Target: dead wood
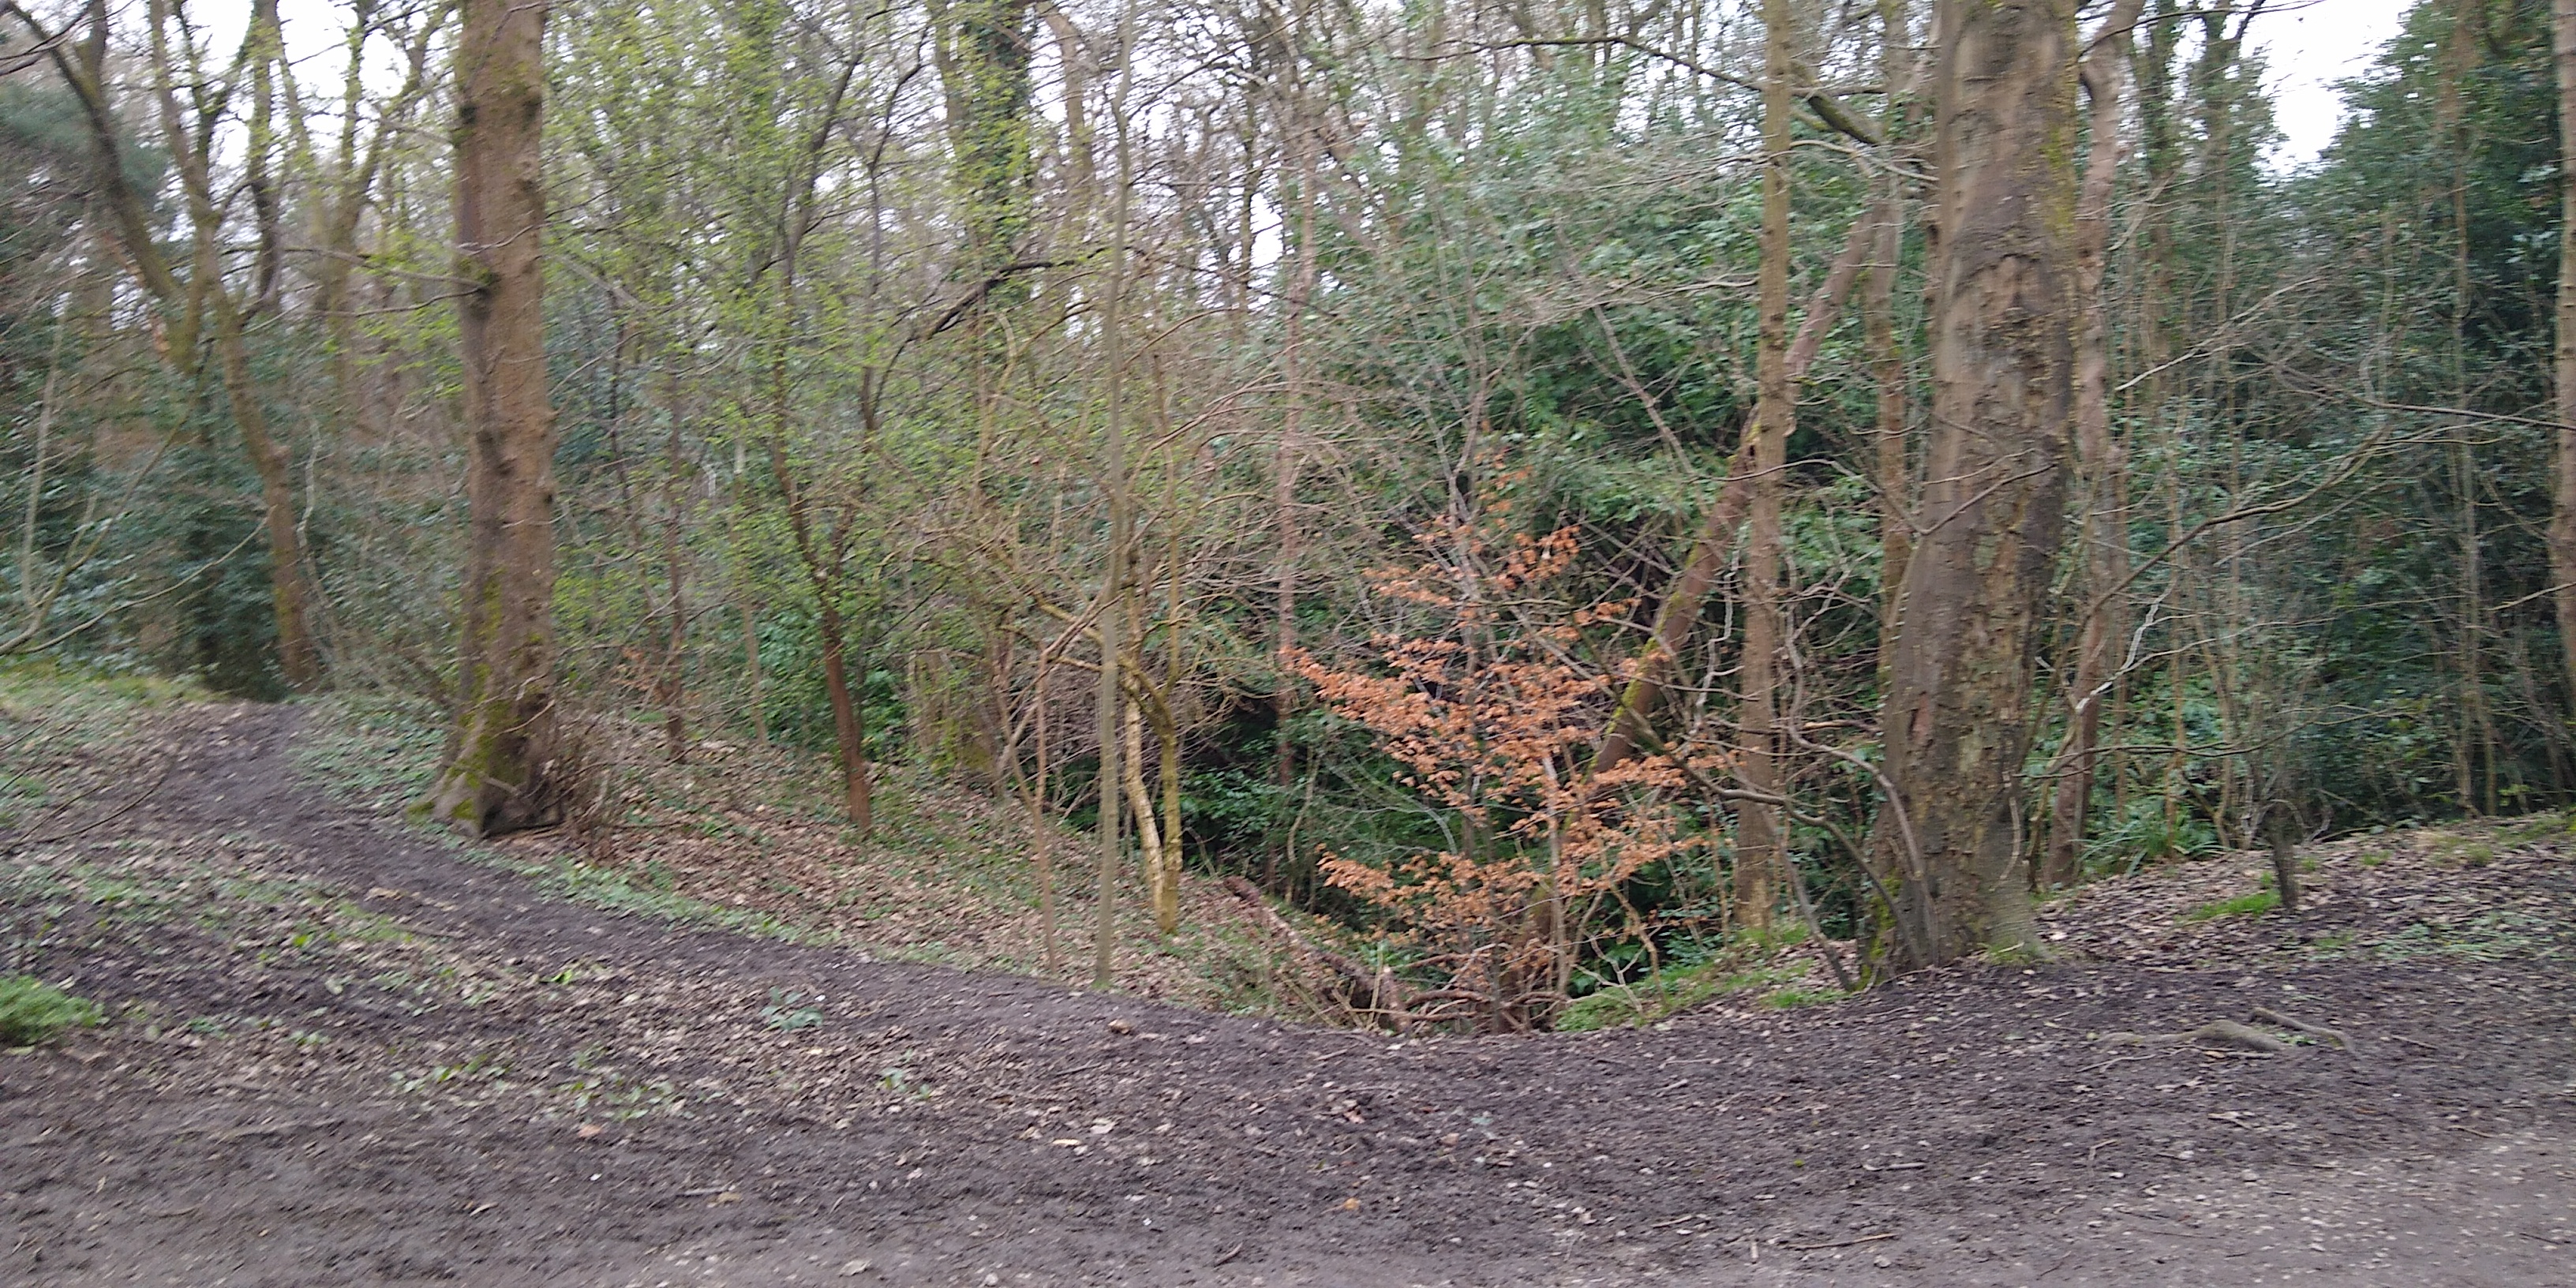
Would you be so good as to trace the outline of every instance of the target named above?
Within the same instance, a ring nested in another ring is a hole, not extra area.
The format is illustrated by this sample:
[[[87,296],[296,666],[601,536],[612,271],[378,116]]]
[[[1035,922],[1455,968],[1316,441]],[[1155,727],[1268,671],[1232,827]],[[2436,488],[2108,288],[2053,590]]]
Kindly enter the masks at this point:
[[[2322,1039],[2357,1057],[2362,1053],[2347,1035],[2336,1029],[2303,1021],[2268,1008],[2257,1006],[2250,1010],[2253,1019]]]
[[[1382,967],[1374,969],[1353,958],[1320,946],[1277,913],[1256,886],[1241,876],[1225,878],[1224,886],[1251,908],[1266,926],[1286,940],[1298,955],[1326,975],[1334,986],[1328,991],[1344,1008],[1400,1033],[1416,1018],[1410,1013],[1414,998],[1390,970]]]

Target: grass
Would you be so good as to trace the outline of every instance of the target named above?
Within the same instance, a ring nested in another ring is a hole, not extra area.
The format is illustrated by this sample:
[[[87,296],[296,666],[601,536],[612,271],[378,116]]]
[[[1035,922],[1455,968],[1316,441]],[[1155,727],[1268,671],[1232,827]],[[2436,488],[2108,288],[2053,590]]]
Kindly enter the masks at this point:
[[[354,806],[388,815],[427,789],[444,739],[435,710],[413,699],[337,696],[318,700],[290,752],[298,769],[330,794]],[[588,907],[791,942],[836,942],[837,936],[826,930],[795,924],[766,912],[708,902],[676,892],[666,870],[650,865],[637,871],[593,864],[568,854],[524,858],[475,844],[434,823],[408,823],[420,836],[452,848],[469,860],[530,878],[552,895]]]
[[[2494,860],[2496,851],[2494,845],[2481,841],[2455,839],[2434,850],[2436,861],[2474,868],[2486,866]]]
[[[0,1046],[29,1047],[50,1042],[68,1029],[101,1024],[104,1015],[94,1002],[67,993],[36,978],[22,975],[0,978]]]
[[[2403,961],[2433,958],[2450,958],[2489,963],[2511,960],[2548,960],[2563,955],[2565,930],[2545,918],[2510,910],[2483,912],[2463,919],[2436,918],[2415,923],[2369,946],[2374,957],[2384,961]]]
[[[1790,1009],[1836,1001],[1848,995],[1841,990],[1829,988],[1822,989],[1786,988],[1766,994],[1762,999],[1762,1004],[1773,1009]]]
[[[919,765],[879,764],[874,835],[863,841],[843,823],[837,776],[826,757],[789,747],[731,740],[699,743],[685,764],[669,761],[658,730],[612,716],[591,715],[574,722],[607,832],[582,846],[486,846],[433,826],[417,833],[466,859],[528,877],[551,896],[589,907],[796,943],[860,946],[880,960],[1002,970],[1061,978],[1089,957],[1087,841],[1056,835],[1062,953],[1057,971],[1045,970],[1034,929],[1038,900],[1028,823],[1019,808],[958,787]],[[312,701],[291,753],[301,773],[336,797],[382,817],[394,816],[429,784],[445,736],[441,714],[424,703],[391,696],[337,695]],[[1142,968],[1166,996],[1215,1009],[1313,1020],[1325,1017],[1282,977],[1296,973],[1281,947],[1236,922],[1223,900],[1205,925],[1194,915],[1172,941],[1141,952],[1154,938],[1130,871],[1118,902],[1122,979]]]
[[[2199,905],[2183,915],[2186,921],[2203,922],[2225,917],[2259,915],[2278,907],[2279,896],[2276,890],[2266,888],[2249,894],[2226,900]]]
[[[1718,998],[1761,993],[1766,1005],[1790,1007],[1840,996],[1831,992],[1812,995],[1805,990],[1781,987],[1808,974],[1805,963],[1784,961],[1770,955],[1787,949],[1769,944],[1738,943],[1708,961],[1661,969],[1631,983],[1608,983],[1570,1004],[1555,1018],[1558,1031],[1587,1031],[1620,1026],[1649,1024]],[[1772,1000],[1795,995],[1796,1001]]]
[[[2496,833],[2497,842],[2508,847],[2529,844],[2559,838],[2576,831],[2576,815],[2568,812],[2546,812],[2532,815],[2500,827]]]

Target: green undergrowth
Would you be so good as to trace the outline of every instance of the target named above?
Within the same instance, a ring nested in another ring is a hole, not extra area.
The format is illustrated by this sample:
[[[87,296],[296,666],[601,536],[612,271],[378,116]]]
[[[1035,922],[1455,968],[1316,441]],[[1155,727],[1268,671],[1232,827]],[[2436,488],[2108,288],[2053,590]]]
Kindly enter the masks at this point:
[[[1840,999],[1839,990],[1794,986],[1809,975],[1811,963],[1794,955],[1805,937],[1803,928],[1793,926],[1768,935],[1737,934],[1704,949],[1683,945],[1663,966],[1632,980],[1597,979],[1592,991],[1574,1001],[1556,1017],[1558,1031],[1584,1031],[1654,1023],[1691,1008],[1719,999],[1753,1000],[1775,1009],[1788,1009]]]
[[[2268,887],[2245,895],[2199,905],[2184,913],[2184,919],[2190,921],[2209,921],[2225,917],[2260,915],[2279,907],[2279,896],[2277,891]]]
[[[142,747],[132,746],[158,715],[178,706],[208,700],[211,695],[189,681],[119,673],[45,657],[0,658],[0,828],[43,833],[50,818],[73,811],[98,794],[130,791],[149,779]]]
[[[863,838],[843,819],[837,772],[827,757],[727,736],[695,742],[685,762],[670,762],[659,730],[647,722],[589,715],[576,726],[595,826],[607,834],[617,858],[599,861],[562,849],[478,844],[431,824],[407,824],[465,857],[528,877],[548,893],[583,905],[790,942],[861,947],[878,959],[1069,979],[1087,976],[1091,942],[1092,856],[1086,839],[1061,833],[1054,836],[1058,953],[1051,971],[1033,927],[1039,900],[1028,820],[1017,809],[907,764],[877,765],[872,833]],[[429,705],[396,697],[339,695],[311,701],[293,753],[300,771],[352,806],[391,817],[429,785],[444,741],[443,717]],[[1313,1019],[1321,1015],[1297,987],[1283,949],[1233,923],[1187,919],[1171,941],[1157,944],[1132,870],[1122,878],[1117,912],[1123,961],[1149,963],[1162,995],[1218,1011]],[[693,862],[753,873],[760,890],[713,894],[685,870]]]
[[[436,713],[422,702],[376,696],[335,696],[311,701],[290,754],[300,772],[343,803],[375,813],[472,861],[527,877],[550,895],[587,907],[791,942],[832,942],[838,937],[825,928],[796,924],[769,913],[696,899],[657,884],[650,872],[591,863],[572,853],[517,853],[469,839],[446,827],[409,818],[400,808],[425,791],[435,773],[444,738]]]
[[[94,1002],[69,994],[36,978],[21,975],[0,978],[0,1047],[28,1047],[50,1042],[69,1029],[96,1025],[102,1021],[102,1012]]]

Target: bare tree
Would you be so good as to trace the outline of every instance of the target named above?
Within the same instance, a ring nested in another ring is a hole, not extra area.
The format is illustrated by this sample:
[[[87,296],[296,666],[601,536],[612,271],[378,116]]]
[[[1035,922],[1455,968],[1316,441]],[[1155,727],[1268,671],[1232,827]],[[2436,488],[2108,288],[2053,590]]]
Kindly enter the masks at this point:
[[[15,0],[0,0],[0,11],[27,26],[80,103],[94,153],[96,191],[106,207],[108,235],[134,281],[152,302],[156,346],[172,370],[193,379],[205,368],[204,342],[211,341],[216,372],[259,484],[281,674],[291,687],[311,688],[321,679],[321,655],[311,624],[311,601],[289,452],[273,432],[262,393],[253,380],[247,337],[249,322],[275,284],[275,206],[261,205],[262,265],[243,294],[224,279],[229,193],[217,172],[218,131],[236,87],[198,67],[201,52],[168,0],[155,0],[147,12],[148,55],[155,102],[166,146],[180,178],[190,230],[184,274],[154,230],[153,196],[136,188],[126,163],[123,130],[109,88],[111,10],[105,0],[90,0],[83,38],[51,31]],[[280,55],[276,7],[264,0],[254,7],[236,67],[249,71],[253,118],[245,187],[261,202],[273,134],[265,126],[274,95],[273,68]],[[175,23],[183,29],[175,50],[168,31]]]
[[[2570,172],[2570,159],[2576,159],[2576,0],[2553,0],[2552,31],[2559,115],[2561,210],[2560,255],[2555,312],[2553,506],[2548,538],[2555,613],[2571,700],[2576,702],[2576,234],[2576,173]]]

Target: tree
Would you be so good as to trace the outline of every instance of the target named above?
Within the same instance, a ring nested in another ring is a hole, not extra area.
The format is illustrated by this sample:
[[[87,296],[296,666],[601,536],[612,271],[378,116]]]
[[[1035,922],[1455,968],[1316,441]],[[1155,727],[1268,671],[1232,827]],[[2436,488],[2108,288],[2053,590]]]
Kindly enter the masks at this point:
[[[1749,432],[1752,439],[1750,520],[1745,550],[1746,610],[1742,660],[1741,775],[1748,790],[1768,797],[1781,794],[1776,728],[1781,712],[1780,660],[1783,641],[1782,497],[1788,439],[1795,429],[1796,387],[1788,368],[1788,331],[1792,37],[1788,0],[1765,0],[1762,211],[1757,274],[1757,403]],[[1777,893],[1777,877],[1787,860],[1777,808],[1760,801],[1744,801],[1738,812],[1733,904],[1738,921],[1757,930],[1768,928]]]
[[[460,346],[464,377],[468,517],[455,719],[446,761],[424,807],[430,815],[484,837],[551,823],[560,819],[564,766],[555,701],[553,416],[547,387],[540,240],[545,214],[541,145],[545,88],[542,52],[547,0],[465,0],[458,52],[455,198]]]
[[[2071,884],[2076,879],[2094,782],[2102,715],[2117,666],[2113,657],[2122,637],[2116,610],[2128,576],[2125,458],[2111,432],[2109,409],[2110,355],[2104,289],[2114,189],[2123,148],[2123,105],[2132,57],[2132,33],[2144,0],[2120,0],[2080,63],[2080,78],[2089,103],[2090,144],[2076,204],[2073,254],[2076,319],[2075,448],[2084,494],[2080,582],[2086,602],[2077,622],[2076,659],[2068,694],[2072,711],[2054,785],[2046,853],[2038,879],[2043,888]]]
[[[1986,949],[2035,950],[2039,943],[2027,892],[2022,786],[2039,619],[2060,542],[2072,406],[2073,226],[2074,8],[2071,0],[1941,0],[1936,9],[1935,154],[1941,189],[1933,225],[1932,415],[1921,517],[1924,532],[1906,567],[1903,620],[1890,658],[1881,732],[1889,790],[1874,847],[1893,861],[1900,960],[1933,965]]]
[[[224,260],[231,192],[217,174],[218,132],[229,98],[243,87],[222,82],[197,65],[199,49],[171,4],[154,3],[147,14],[151,82],[168,155],[180,180],[191,235],[183,274],[155,230],[154,196],[137,185],[111,89],[109,46],[111,15],[105,0],[88,3],[86,37],[74,42],[71,31],[52,32],[14,0],[4,0],[0,10],[28,28],[80,103],[93,149],[95,193],[105,209],[108,236],[135,283],[151,301],[156,347],[173,372],[191,381],[205,370],[207,340],[245,453],[258,478],[280,670],[289,686],[308,689],[321,681],[322,660],[312,625],[304,543],[291,480],[292,456],[272,430],[264,392],[254,383],[247,338],[254,316],[274,303],[275,208],[262,193],[273,138],[265,123],[274,99],[273,69],[281,55],[276,7],[267,0],[255,4],[236,69],[248,71],[255,126],[247,142],[250,180],[266,253],[249,293],[227,281]],[[175,23],[183,28],[175,52],[167,30]]]
[[[2576,162],[2576,0],[2552,0],[2553,61],[2558,98],[2560,214],[2558,280],[2556,289],[2552,411],[2554,416],[2552,516],[2548,539],[2555,616],[2571,703],[2576,701],[2576,172],[2570,169]]]

